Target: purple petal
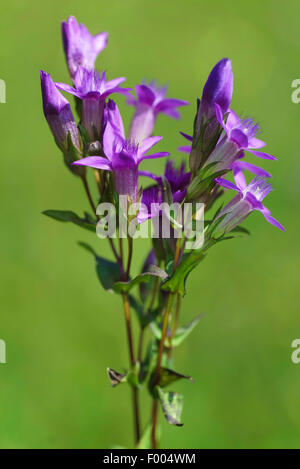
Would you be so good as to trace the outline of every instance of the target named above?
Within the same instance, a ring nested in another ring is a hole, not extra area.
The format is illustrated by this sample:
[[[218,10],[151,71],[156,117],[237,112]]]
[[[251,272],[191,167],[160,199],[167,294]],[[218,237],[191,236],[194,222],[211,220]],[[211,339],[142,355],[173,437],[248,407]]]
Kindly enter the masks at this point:
[[[176,120],[179,120],[181,116],[178,110],[174,108],[172,110],[171,108],[164,111],[162,111],[162,113]],[[155,110],[155,114],[157,115],[158,113],[156,107]]]
[[[246,180],[244,175],[241,169],[236,168],[233,172],[234,172],[234,179],[238,188],[241,190],[244,190],[247,186]]]
[[[114,129],[110,122],[107,122],[103,136],[103,146],[106,157],[107,157],[111,162],[114,154],[114,146],[116,138],[116,134]]]
[[[248,149],[247,151],[251,153],[260,158],[269,160],[273,160],[277,161],[277,158],[269,154],[252,150]]]
[[[161,177],[155,175],[155,174],[148,171],[139,171],[139,176],[142,176],[150,178],[156,181],[156,182],[160,182],[161,181]]]
[[[175,109],[178,107],[187,105],[190,104],[186,101],[181,100],[172,98],[166,98],[168,99],[164,99],[158,103],[155,107],[155,112],[158,113],[160,112],[165,113],[170,116],[174,118],[179,118],[180,116],[179,112]]]
[[[230,140],[237,144],[240,149],[246,149],[248,146],[248,139],[247,137],[241,130],[237,129],[233,129],[230,133]]]
[[[266,143],[263,141],[254,137],[252,137],[249,141],[249,148],[254,149],[258,149],[262,148],[266,146]]]
[[[104,99],[110,95],[114,93],[120,93],[118,94],[128,95],[130,93],[131,89],[132,88],[126,88],[114,87],[116,88],[112,88],[108,90],[107,90],[101,95],[102,99]]]
[[[226,129],[226,127],[224,123],[223,114],[222,108],[218,105],[220,104],[215,103],[215,105],[216,117],[219,123],[223,128],[225,131]]]
[[[138,154],[141,155],[145,153],[151,149],[149,148],[151,148],[160,141],[161,141],[163,137],[159,136],[152,136],[154,137],[149,137],[143,140],[143,142],[139,145]]]
[[[269,223],[278,228],[282,231],[285,232],[285,229],[276,219],[269,215],[263,212],[262,212],[265,218]]]
[[[117,134],[119,134],[124,140],[125,138],[125,134],[124,127],[121,115],[119,110],[118,107],[114,101],[110,99],[107,104],[106,108],[107,114],[107,119]]]
[[[108,33],[104,32],[103,32],[94,36],[93,40],[94,44],[95,51],[96,51],[98,55],[107,45],[108,39]]]
[[[239,126],[241,122],[241,121],[238,115],[231,109],[230,110],[229,115],[227,120],[226,125],[228,129],[232,129]]]
[[[168,152],[159,152],[149,155],[143,155],[138,159],[138,163],[146,159],[154,159],[158,158],[165,157],[169,156],[171,154]]]
[[[247,192],[244,198],[247,202],[249,202],[252,207],[253,210],[258,210],[262,212],[264,211],[264,207],[262,203],[250,192]]]
[[[185,133],[180,131],[180,134],[189,141],[191,142],[193,141],[193,137]]]
[[[69,105],[68,101],[58,90],[50,75],[44,72],[45,71],[40,71],[41,83],[43,101],[44,111],[46,115],[46,111],[51,111],[58,113],[67,105]]]
[[[178,146],[178,151],[183,153],[190,154],[191,150],[192,147],[190,146],[180,146],[179,148]]]
[[[96,169],[100,169],[107,170],[111,171],[110,161],[105,158],[96,156],[90,156],[92,157],[87,157],[72,163],[73,165],[86,166],[91,167]]]
[[[114,88],[119,86],[118,85],[126,81],[126,77],[120,77],[106,82],[105,84],[105,88],[108,89]]]
[[[61,90],[71,94],[79,98],[83,97],[82,96],[82,94],[73,87],[67,84],[56,82],[55,85],[57,88]]]
[[[151,89],[148,86],[144,85],[136,85],[135,90],[136,88],[136,92],[138,99],[138,101],[149,105],[151,107],[155,99],[155,95]]]
[[[233,163],[232,168],[234,172],[236,171],[243,170],[247,170],[255,175],[269,178],[273,176],[269,173],[263,169],[257,166],[252,164],[245,161],[238,160]]]
[[[233,190],[239,192],[240,192],[240,190],[236,185],[229,181],[223,178],[216,178],[215,181],[217,184],[227,189]]]

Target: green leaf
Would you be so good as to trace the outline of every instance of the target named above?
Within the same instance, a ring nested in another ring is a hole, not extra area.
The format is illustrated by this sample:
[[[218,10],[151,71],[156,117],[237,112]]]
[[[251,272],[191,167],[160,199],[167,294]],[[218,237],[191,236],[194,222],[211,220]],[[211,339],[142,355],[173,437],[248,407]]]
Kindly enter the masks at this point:
[[[135,277],[129,281],[127,282],[122,282],[120,281],[115,283],[114,288],[114,290],[118,293],[123,293],[128,292],[135,286],[143,282],[149,282],[153,276],[159,277],[164,280],[168,277],[168,276],[165,271],[156,266],[152,266],[152,267],[151,271],[140,274]]]
[[[107,368],[107,371],[110,382],[112,386],[112,387],[116,387],[118,384],[125,383],[126,381],[127,373],[120,373],[110,368]]]
[[[169,291],[173,293],[178,293],[184,296],[186,292],[185,287],[186,282],[187,278],[190,273],[205,257],[204,252],[196,250],[189,253],[185,254],[180,264],[176,269],[174,273],[171,278],[162,285],[162,290]]]
[[[229,171],[227,170],[217,171],[213,171],[214,166],[216,166],[218,162],[214,162],[201,169],[200,169],[196,177],[192,181],[188,188],[187,193],[187,201],[190,201],[198,199],[206,192],[208,192],[214,187],[215,183],[215,179],[224,175]]]
[[[176,269],[172,276],[161,286],[161,289],[167,291],[174,293],[180,293],[183,297],[186,293],[185,285],[186,285],[187,278],[191,271],[204,259],[206,255],[206,251],[211,247],[216,244],[217,240],[208,237],[203,247],[185,253],[179,265]]]
[[[140,439],[135,448],[138,449],[152,449],[152,425],[150,422],[146,427]]]
[[[178,346],[187,338],[197,325],[202,317],[205,315],[201,314],[196,317],[190,322],[186,325],[180,328],[178,328],[172,341],[172,347],[176,347]]]
[[[172,383],[181,379],[187,379],[193,382],[193,378],[189,376],[184,375],[177,372],[168,368],[164,368],[162,367],[160,371],[159,383],[158,384],[162,389]]]
[[[152,422],[148,423],[148,424],[143,432],[141,437],[139,441],[135,447],[137,449],[152,449]],[[156,437],[158,444],[161,438],[161,428],[158,424],[157,426]]]
[[[156,319],[160,312],[159,308],[154,309],[150,311],[148,310],[144,310],[143,306],[140,302],[136,300],[133,295],[129,295],[130,306],[134,309],[137,315],[141,328],[145,328],[149,324]]]
[[[169,392],[165,392],[157,385],[156,389],[166,420],[172,425],[178,426],[182,426],[181,420],[181,416],[183,405],[183,396],[177,393],[171,391]]]
[[[230,233],[237,233],[250,235],[249,229],[248,231],[245,227],[239,226],[230,231]]]
[[[166,338],[164,346],[167,348],[179,346],[189,335],[194,329],[200,320],[203,316],[203,314],[202,314],[200,315],[199,315],[195,318],[189,323],[187,325],[177,329],[176,333],[172,340],[172,344],[170,344],[170,342],[169,337]],[[157,323],[153,321],[150,325],[150,328],[156,339],[160,341],[161,339],[161,329]]]
[[[94,219],[88,214],[84,214],[87,216],[85,218],[81,218],[75,213],[71,211],[51,210],[47,210],[43,212],[41,212],[45,215],[56,220],[63,222],[70,222],[76,224],[76,225],[93,232],[95,233],[96,229],[96,220],[92,220]]]
[[[120,277],[119,268],[118,264],[101,257],[97,255],[92,247],[85,243],[81,242],[78,244],[83,247],[95,257],[97,274],[101,284],[105,290],[112,292],[114,291],[114,286],[117,281],[119,281]]]

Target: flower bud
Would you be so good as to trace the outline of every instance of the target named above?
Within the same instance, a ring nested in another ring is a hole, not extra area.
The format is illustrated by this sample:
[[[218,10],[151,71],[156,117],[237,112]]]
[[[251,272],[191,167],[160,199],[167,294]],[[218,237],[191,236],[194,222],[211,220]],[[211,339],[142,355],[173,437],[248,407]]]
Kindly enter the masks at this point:
[[[68,134],[70,134],[71,140],[75,148],[80,149],[79,140],[79,132],[71,110],[70,105],[66,98],[58,91],[50,75],[42,71],[40,72],[41,78],[41,84],[44,114],[48,123],[55,140],[60,149],[66,154],[68,151]]]
[[[216,116],[215,106],[218,105],[224,114],[228,111],[232,97],[233,89],[233,77],[231,61],[227,59],[222,59],[214,68],[210,74],[204,87],[201,102],[198,102],[196,118],[195,119],[193,143],[190,158],[190,168],[194,175],[203,164],[215,147],[219,139],[222,130]]]

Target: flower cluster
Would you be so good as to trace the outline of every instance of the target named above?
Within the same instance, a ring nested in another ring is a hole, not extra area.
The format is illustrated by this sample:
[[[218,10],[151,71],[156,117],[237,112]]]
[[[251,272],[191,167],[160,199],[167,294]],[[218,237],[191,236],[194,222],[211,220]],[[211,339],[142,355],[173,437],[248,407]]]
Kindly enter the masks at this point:
[[[112,205],[119,217],[115,227],[119,240],[117,248],[114,239],[108,238],[116,262],[98,257],[92,247],[87,249],[95,255],[98,276],[103,288],[122,295],[129,347],[130,367],[125,374],[108,369],[109,377],[113,386],[126,381],[132,387],[135,418],[136,442],[140,440],[140,420],[137,393],[146,383],[153,399],[151,445],[157,448],[156,427],[159,401],[167,421],[179,427],[183,399],[177,393],[167,392],[163,388],[178,379],[188,377],[173,370],[172,356],[174,344],[179,344],[194,327],[198,320],[180,331],[178,324],[181,297],[185,295],[187,277],[216,243],[234,237],[235,233],[246,232],[240,225],[252,212],[259,211],[269,223],[283,231],[284,229],[262,202],[272,190],[270,173],[246,159],[248,154],[266,160],[277,160],[274,156],[262,151],[266,143],[259,139],[259,127],[251,118],[238,116],[231,108],[234,81],[231,61],[225,58],[219,61],[210,73],[203,89],[202,97],[198,100],[192,135],[180,132],[189,144],[178,149],[189,156],[177,166],[175,159],[167,159],[164,172],[160,175],[142,168],[142,161],[170,157],[169,151],[153,148],[162,141],[162,137],[153,135],[158,115],[163,114],[174,119],[180,118],[178,108],[188,105],[187,101],[167,97],[167,87],[160,87],[153,81],[135,85],[135,95],[131,88],[121,86],[126,79],[122,77],[107,80],[105,71],[94,69],[98,54],[107,46],[108,34],[103,32],[93,36],[83,24],[79,24],[73,16],[62,24],[63,45],[72,84],[57,83],[47,72],[40,72],[44,114],[57,145],[63,154],[65,163],[72,172],[81,179],[93,212],[82,218],[70,211],[46,211],[47,215],[58,220],[71,222],[90,231],[105,227],[106,219],[97,205],[101,203]],[[141,272],[132,278],[131,271],[134,235],[127,233],[128,247],[124,248],[120,214],[128,227],[133,220],[138,231],[151,218],[156,224],[152,245]],[[226,191],[233,191],[235,196],[224,206],[218,207],[204,224],[200,245],[196,232],[194,245],[186,241],[195,234],[193,229],[205,211],[213,210]],[[126,103],[135,108],[127,134],[124,129],[123,119],[113,97],[126,96]],[[140,328],[139,348],[136,354],[130,316],[130,309],[136,310]],[[154,335],[144,356],[144,331],[148,326]],[[171,225],[170,236],[165,240],[160,224],[167,219]],[[89,188],[87,170],[95,179],[97,201]],[[183,229],[187,214],[191,216],[188,234]],[[74,117],[69,99],[72,94],[78,119]],[[254,179],[247,184],[245,172],[253,173]],[[134,296],[130,290],[139,285],[139,297]],[[126,199],[126,207],[119,201]],[[173,209],[165,211],[166,204]]]

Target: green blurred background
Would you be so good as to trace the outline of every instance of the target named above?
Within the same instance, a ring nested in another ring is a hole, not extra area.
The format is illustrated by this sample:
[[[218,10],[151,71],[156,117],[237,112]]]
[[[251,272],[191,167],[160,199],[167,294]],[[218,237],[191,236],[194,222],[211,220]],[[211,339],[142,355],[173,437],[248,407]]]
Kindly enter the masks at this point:
[[[120,299],[102,291],[97,279],[92,258],[76,244],[79,240],[89,242],[103,255],[107,255],[107,244],[76,227],[57,223],[41,215],[44,209],[69,209],[81,213],[87,206],[80,182],[65,169],[42,113],[39,70],[50,72],[56,81],[68,81],[60,34],[60,22],[73,14],[93,32],[109,31],[109,46],[99,57],[97,65],[108,71],[108,77],[127,76],[127,86],[132,87],[143,78],[155,78],[162,84],[169,83],[169,96],[189,100],[193,105],[183,109],[181,123],[163,116],[158,119],[155,134],[165,136],[161,147],[171,151],[179,163],[182,157],[175,149],[183,142],[177,131],[191,131],[196,99],[212,66],[224,55],[232,59],[235,76],[233,107],[237,112],[251,116],[261,124],[268,151],[279,157],[279,163],[263,162],[265,168],[273,172],[275,190],[269,198],[268,206],[287,229],[286,235],[267,224],[259,213],[253,214],[245,225],[252,231],[252,237],[225,243],[213,249],[206,260],[189,279],[188,294],[184,300],[181,321],[185,323],[200,313],[207,313],[189,339],[176,352],[176,369],[194,376],[195,383],[181,382],[175,388],[185,394],[184,427],[176,428],[163,423],[163,448],[300,448],[300,408],[299,401],[300,367],[291,363],[291,341],[300,337],[299,300],[299,251],[297,238],[299,231],[299,135],[300,107],[291,102],[291,82],[300,76],[299,2],[275,0],[238,3],[234,0],[208,2],[196,0],[143,1],[139,0],[81,1],[77,0],[44,2],[13,0],[1,5],[0,50],[0,76],[7,84],[7,104],[0,104],[1,140],[1,296],[0,337],[7,343],[7,365],[0,365],[0,447],[5,448],[106,448],[115,444],[131,446],[132,424],[129,389],[125,386],[112,390],[106,376],[106,366],[120,370],[127,365],[127,351]],[[146,253],[145,242],[137,242],[134,267],[139,268]],[[118,100],[127,126],[132,113],[121,96]],[[143,408],[143,422],[147,422],[150,411],[148,403]],[[153,169],[159,173],[164,163],[153,162]],[[152,163],[147,162],[143,169],[150,169]]]

